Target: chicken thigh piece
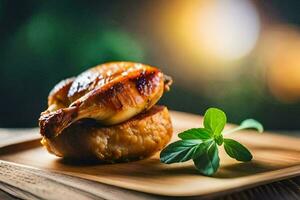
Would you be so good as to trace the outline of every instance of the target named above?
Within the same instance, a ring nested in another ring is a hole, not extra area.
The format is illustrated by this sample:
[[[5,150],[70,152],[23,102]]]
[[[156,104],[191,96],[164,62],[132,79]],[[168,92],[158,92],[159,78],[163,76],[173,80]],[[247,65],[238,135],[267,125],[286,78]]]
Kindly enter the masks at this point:
[[[56,136],[73,123],[81,119],[87,118],[94,119],[103,125],[114,125],[125,121],[138,114],[151,108],[160,98],[165,90],[168,90],[172,80],[166,76],[157,68],[142,64],[129,62],[113,62],[100,65],[90,69],[84,72],[74,79],[68,79],[58,84],[51,92],[48,99],[48,109],[42,113],[39,122],[41,135],[50,138]]]

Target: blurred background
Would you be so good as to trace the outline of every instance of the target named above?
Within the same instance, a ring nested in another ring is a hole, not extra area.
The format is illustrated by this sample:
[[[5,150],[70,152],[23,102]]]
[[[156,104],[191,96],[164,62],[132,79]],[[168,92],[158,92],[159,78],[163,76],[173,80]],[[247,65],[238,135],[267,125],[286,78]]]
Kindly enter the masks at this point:
[[[300,0],[270,0],[266,1],[252,0],[195,0],[115,1],[67,1],[42,1],[32,0],[22,1],[0,0],[0,89],[1,93],[0,104],[0,127],[29,127],[36,126],[40,112],[46,109],[47,95],[54,85],[60,80],[77,74],[99,63],[123,60],[141,62],[160,67],[166,73],[172,76],[175,81],[170,92],[164,95],[161,102],[171,109],[199,114],[203,114],[208,107],[219,107],[228,114],[228,120],[233,123],[238,123],[245,118],[251,117],[261,121],[268,130],[289,130],[300,129]]]

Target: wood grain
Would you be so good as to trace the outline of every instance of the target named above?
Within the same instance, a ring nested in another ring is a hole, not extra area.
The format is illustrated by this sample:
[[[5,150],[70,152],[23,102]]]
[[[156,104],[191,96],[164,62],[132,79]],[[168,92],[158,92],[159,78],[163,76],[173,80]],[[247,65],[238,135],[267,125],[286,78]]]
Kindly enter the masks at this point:
[[[121,196],[125,199],[136,200],[157,200],[157,198],[148,194],[131,191],[83,179],[62,174],[38,169],[31,167],[0,160],[0,190],[2,190],[9,194],[22,199],[46,199],[50,200],[61,199],[64,197],[64,199],[84,199],[88,200],[99,199],[119,200]],[[12,196],[5,195],[2,199],[8,199]]]
[[[52,170],[79,177],[125,188],[155,194],[173,196],[190,196],[199,195],[204,196],[216,193],[223,194],[290,177],[295,176],[300,174],[300,139],[268,133],[261,134],[250,131],[244,131],[231,136],[248,146],[254,156],[254,161],[247,163],[241,163],[228,158],[222,150],[220,154],[221,160],[221,169],[212,177],[207,177],[199,175],[191,162],[170,165],[160,164],[158,154],[145,160],[128,163],[113,164],[107,165],[92,163],[80,163],[61,159],[47,153],[40,145],[38,141],[2,148],[0,154],[0,159],[15,162],[40,168]],[[172,112],[172,119],[174,127],[174,141],[176,138],[176,134],[181,131],[193,127],[199,127],[202,123],[202,118],[199,116],[177,112]]]

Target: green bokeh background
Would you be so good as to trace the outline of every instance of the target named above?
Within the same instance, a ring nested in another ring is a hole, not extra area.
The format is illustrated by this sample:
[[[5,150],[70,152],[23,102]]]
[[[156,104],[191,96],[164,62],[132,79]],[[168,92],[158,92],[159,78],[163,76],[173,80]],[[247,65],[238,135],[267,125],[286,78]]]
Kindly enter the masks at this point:
[[[99,63],[110,61],[126,60],[146,63],[161,66],[168,65],[169,58],[157,58],[155,55],[164,53],[155,39],[151,37],[151,33],[145,34],[139,28],[148,24],[133,25],[142,22],[137,16],[142,16],[144,7],[150,4],[145,1],[35,1],[8,1],[0,0],[0,7],[0,60],[0,86],[1,96],[0,100],[1,106],[0,127],[26,127],[37,126],[37,120],[41,111],[46,108],[46,99],[49,91],[61,79],[76,75],[86,69]],[[172,109],[201,114],[207,107],[214,106],[224,109],[228,114],[229,122],[239,123],[244,118],[252,117],[261,121],[269,129],[300,129],[300,104],[296,102],[292,104],[284,104],[277,101],[262,88],[257,77],[245,70],[237,80],[226,83],[219,82],[210,83],[208,87],[197,92],[183,87],[175,82],[170,93],[164,96],[160,103],[166,104]],[[278,10],[282,18],[294,24],[300,24],[299,7],[295,6],[285,7],[286,4],[297,5],[297,1],[290,0],[284,2],[276,1],[270,1],[273,7]],[[172,76],[172,69],[166,67],[162,69],[168,71]],[[223,92],[218,92],[221,88]]]

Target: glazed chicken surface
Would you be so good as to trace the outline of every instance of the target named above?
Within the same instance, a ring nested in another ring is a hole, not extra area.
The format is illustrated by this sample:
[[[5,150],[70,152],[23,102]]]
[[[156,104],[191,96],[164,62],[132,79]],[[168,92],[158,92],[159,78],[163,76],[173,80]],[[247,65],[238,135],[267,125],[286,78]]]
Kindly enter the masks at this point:
[[[52,138],[58,136],[65,129],[71,125],[83,119],[95,119],[100,125],[109,126],[119,124],[142,112],[150,109],[161,97],[164,91],[169,89],[171,83],[171,79],[163,74],[159,69],[144,64],[128,62],[113,62],[99,65],[84,72],[76,77],[64,80],[55,86],[48,96],[48,109],[42,113],[39,120],[40,132],[45,138]]]

